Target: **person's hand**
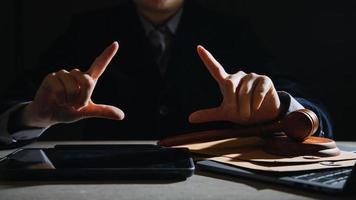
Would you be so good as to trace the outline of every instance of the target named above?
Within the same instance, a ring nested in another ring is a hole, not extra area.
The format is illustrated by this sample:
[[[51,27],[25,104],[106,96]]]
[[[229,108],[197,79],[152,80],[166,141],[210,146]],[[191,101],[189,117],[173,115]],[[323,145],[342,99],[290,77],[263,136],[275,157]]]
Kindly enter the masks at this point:
[[[117,120],[121,120],[125,117],[123,111],[113,106],[96,104],[91,100],[91,96],[97,82],[116,53],[119,47],[118,43],[116,42],[107,47],[99,57],[97,57],[87,72],[82,72],[78,69],[74,69],[69,72],[64,69],[46,76],[36,94],[34,100],[25,107],[21,118],[23,126],[36,127],[45,127],[59,123],[68,123],[77,121],[81,119],[94,117],[101,118],[105,118]]]
[[[223,100],[220,106],[213,108],[205,109],[194,112],[189,117],[189,121],[192,123],[198,123],[216,121],[227,121],[243,125],[247,125],[275,120],[279,115],[281,110],[280,101],[276,90],[270,78],[266,76],[253,73],[247,74],[242,71],[240,71],[234,74],[228,74],[220,64],[208,51],[201,46],[197,46],[197,50],[200,57],[211,74],[217,82],[223,96]]]

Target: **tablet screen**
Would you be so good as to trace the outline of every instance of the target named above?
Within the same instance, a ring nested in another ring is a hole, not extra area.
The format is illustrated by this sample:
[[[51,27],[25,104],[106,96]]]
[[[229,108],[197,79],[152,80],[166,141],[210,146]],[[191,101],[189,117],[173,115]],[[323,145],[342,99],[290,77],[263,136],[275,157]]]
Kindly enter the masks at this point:
[[[27,169],[67,169],[74,168],[72,169],[85,168],[89,169],[110,168],[119,168],[142,169],[187,168],[191,166],[188,161],[190,156],[188,151],[181,149],[166,148],[150,149],[151,150],[143,149],[121,149],[123,148],[113,149],[108,148],[100,149],[58,149],[54,148],[52,149],[24,149],[17,152],[8,157],[5,161],[0,162],[0,169],[20,169],[18,170]]]

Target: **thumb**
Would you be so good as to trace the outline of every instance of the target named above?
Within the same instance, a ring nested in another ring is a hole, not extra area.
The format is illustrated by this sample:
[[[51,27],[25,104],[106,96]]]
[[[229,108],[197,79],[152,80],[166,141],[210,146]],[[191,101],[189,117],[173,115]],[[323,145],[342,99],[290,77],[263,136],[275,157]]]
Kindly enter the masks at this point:
[[[124,112],[120,109],[116,107],[108,105],[98,104],[91,102],[89,105],[80,110],[79,113],[83,118],[103,118],[117,120],[123,120],[125,116]]]
[[[189,117],[189,122],[192,123],[200,123],[218,121],[222,121],[223,119],[223,115],[220,113],[224,113],[222,112],[220,107],[216,107],[214,108],[204,109],[193,112]]]

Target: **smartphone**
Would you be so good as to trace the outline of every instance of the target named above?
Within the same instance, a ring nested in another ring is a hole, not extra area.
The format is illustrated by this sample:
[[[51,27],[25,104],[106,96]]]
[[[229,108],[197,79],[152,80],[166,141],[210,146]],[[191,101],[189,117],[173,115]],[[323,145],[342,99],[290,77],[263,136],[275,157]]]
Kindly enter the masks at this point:
[[[119,180],[124,179],[149,179],[153,180],[172,179],[186,179],[194,174],[195,167],[189,150],[185,148],[170,148],[153,145],[59,145],[52,148],[28,148],[20,149],[1,159],[0,162],[0,179],[30,180],[66,180],[89,179],[96,180],[115,179]]]

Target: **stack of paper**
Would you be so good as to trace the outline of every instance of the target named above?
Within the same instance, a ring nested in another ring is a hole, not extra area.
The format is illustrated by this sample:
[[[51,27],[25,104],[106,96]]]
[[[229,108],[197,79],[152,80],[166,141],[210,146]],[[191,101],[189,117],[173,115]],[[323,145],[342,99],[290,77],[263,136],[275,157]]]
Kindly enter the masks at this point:
[[[289,157],[270,154],[264,151],[264,140],[257,137],[249,137],[247,138],[238,138],[208,142],[185,145],[179,146],[189,148],[194,153],[198,155],[202,155],[208,159],[236,166],[257,170],[280,172],[300,171],[321,169],[346,167],[355,165],[356,159],[356,153],[341,151],[339,155],[330,157],[321,157],[310,155],[289,156]]]

